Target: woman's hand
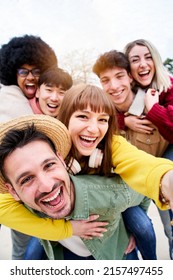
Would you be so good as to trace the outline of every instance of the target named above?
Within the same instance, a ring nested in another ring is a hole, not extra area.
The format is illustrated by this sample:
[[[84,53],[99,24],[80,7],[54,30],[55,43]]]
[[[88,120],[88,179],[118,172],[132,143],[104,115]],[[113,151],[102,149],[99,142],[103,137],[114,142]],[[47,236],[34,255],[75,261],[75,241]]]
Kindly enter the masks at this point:
[[[129,239],[129,242],[127,247],[125,251],[125,254],[131,253],[134,249],[136,247],[136,243],[135,239],[133,235],[131,235]]]
[[[141,117],[143,116],[139,117],[130,115],[130,116],[125,117],[124,121],[126,126],[130,128],[131,130],[146,134],[148,134],[152,133],[153,129],[153,127],[149,126],[152,124],[149,120],[145,119],[145,116]]]
[[[159,92],[154,89],[148,89],[146,93],[144,98],[145,104],[147,111],[147,112],[150,111],[151,107],[152,108],[154,104],[159,103]]]
[[[99,215],[92,215],[86,220],[79,220],[81,221],[74,220],[70,220],[73,230],[73,235],[79,236],[79,237],[87,239],[92,239],[92,237],[102,237],[104,232],[105,232],[108,230],[104,227],[108,225],[108,222],[104,222],[96,221],[99,217]]]

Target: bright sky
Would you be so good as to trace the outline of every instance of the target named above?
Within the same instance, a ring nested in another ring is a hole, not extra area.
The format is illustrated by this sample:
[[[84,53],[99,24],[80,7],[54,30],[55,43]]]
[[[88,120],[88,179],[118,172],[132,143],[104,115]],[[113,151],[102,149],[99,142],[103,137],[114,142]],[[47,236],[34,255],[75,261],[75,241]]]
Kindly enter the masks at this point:
[[[8,42],[12,37],[27,34],[38,35],[50,45],[55,51],[59,60],[64,55],[74,50],[95,50],[98,55],[104,52],[112,49],[123,50],[124,46],[130,41],[141,38],[149,40],[156,46],[160,53],[163,61],[167,58],[173,58],[173,0],[0,0],[0,45]]]

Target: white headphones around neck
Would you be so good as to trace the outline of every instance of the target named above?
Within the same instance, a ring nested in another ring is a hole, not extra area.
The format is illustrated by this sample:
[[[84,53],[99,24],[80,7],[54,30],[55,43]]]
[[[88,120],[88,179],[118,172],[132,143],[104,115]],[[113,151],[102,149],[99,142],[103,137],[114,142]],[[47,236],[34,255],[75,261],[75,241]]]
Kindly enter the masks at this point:
[[[103,157],[103,153],[102,150],[101,150],[97,148],[92,152],[92,153],[89,158],[89,162],[88,163],[89,167],[94,168],[99,168],[97,167],[101,166],[102,161]]]
[[[69,166],[70,170],[70,172],[74,175],[80,172],[81,171],[81,167],[79,163],[76,159],[72,158],[71,159],[68,166]]]
[[[88,166],[92,168],[99,168],[97,167],[101,166],[102,161],[103,157],[103,153],[101,149],[96,148],[92,153],[89,158]],[[80,172],[81,171],[81,167],[79,163],[76,159],[71,159],[69,164],[70,170],[74,175]]]

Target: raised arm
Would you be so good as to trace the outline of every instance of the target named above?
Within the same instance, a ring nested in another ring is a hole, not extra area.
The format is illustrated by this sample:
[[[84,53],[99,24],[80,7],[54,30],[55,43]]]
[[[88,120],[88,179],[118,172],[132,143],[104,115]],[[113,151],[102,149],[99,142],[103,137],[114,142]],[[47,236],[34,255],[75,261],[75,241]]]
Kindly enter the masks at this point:
[[[67,238],[72,236],[72,226],[69,221],[61,220],[55,220],[47,218],[41,218],[35,215],[28,210],[23,204],[16,201],[14,199],[10,194],[0,194],[0,223],[8,227],[29,235],[37,237],[42,239],[46,239],[56,241],[62,239]]]
[[[92,238],[94,236],[100,237],[107,229],[103,227],[108,224],[105,222],[97,222],[98,215],[91,215],[85,222],[84,220],[78,221],[67,221],[62,219],[60,220],[55,220],[47,218],[41,218],[35,215],[26,208],[23,204],[16,201],[14,199],[10,194],[0,194],[0,223],[8,227],[16,230],[23,233],[43,239],[55,241],[65,239],[70,237],[73,235],[79,236],[88,239]]]
[[[113,140],[112,151],[112,160],[114,168],[114,172],[120,175],[125,182],[133,189],[142,194],[154,200],[158,207],[165,210],[167,208],[165,203],[160,200],[160,185],[163,175],[169,171],[173,169],[173,162],[162,158],[158,158],[153,156],[138,149],[134,146],[128,143],[123,137],[119,136],[114,136]],[[173,201],[173,194],[168,200]],[[169,184],[168,188],[172,189],[173,185]]]
[[[167,92],[163,92],[159,97],[159,103],[158,101],[157,92],[153,93],[153,91],[152,90],[148,90],[145,97],[145,101],[148,112],[146,115],[147,119],[151,121],[158,129],[160,133],[168,142],[173,143],[173,136],[172,138],[173,132],[173,85]],[[172,82],[173,84],[173,80],[172,78]]]

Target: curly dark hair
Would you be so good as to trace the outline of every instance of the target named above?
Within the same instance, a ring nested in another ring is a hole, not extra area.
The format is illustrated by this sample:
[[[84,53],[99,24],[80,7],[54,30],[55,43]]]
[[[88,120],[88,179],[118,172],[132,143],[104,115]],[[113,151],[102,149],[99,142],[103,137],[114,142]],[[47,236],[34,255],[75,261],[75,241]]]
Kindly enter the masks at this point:
[[[17,85],[17,69],[21,67],[24,64],[34,65],[42,71],[42,72],[53,66],[57,66],[58,62],[56,55],[53,49],[38,36],[29,35],[25,35],[21,37],[13,37],[8,43],[1,46],[0,53],[0,82],[5,85]]]

